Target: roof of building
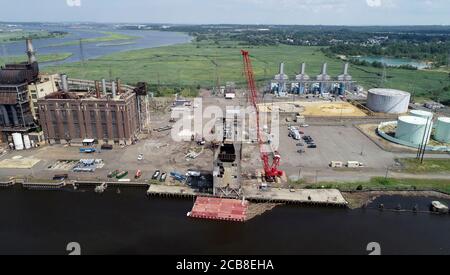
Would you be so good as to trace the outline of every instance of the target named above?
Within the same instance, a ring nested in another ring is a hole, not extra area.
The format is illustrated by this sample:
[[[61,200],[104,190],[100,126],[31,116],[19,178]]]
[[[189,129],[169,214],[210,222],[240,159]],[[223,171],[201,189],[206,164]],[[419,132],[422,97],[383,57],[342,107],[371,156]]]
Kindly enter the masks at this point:
[[[27,63],[13,64],[8,64],[0,69],[0,84],[7,85],[17,85],[25,83],[29,83],[34,81],[37,79],[39,72],[38,64],[36,62],[31,64]]]

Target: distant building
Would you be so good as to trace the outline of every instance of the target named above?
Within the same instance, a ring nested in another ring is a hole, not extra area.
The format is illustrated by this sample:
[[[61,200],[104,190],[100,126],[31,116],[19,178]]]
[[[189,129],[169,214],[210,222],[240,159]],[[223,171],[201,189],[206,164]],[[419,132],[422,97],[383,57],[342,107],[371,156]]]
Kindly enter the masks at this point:
[[[70,91],[68,86],[68,81],[66,76],[61,76],[61,83],[62,90],[38,99],[37,103],[39,111],[39,117],[45,136],[46,141],[51,144],[64,144],[68,143],[75,144],[81,144],[83,139],[94,139],[100,144],[112,144],[129,145],[136,139],[140,129],[139,122],[138,105],[136,92],[131,90],[122,90],[121,85],[114,82],[110,83],[111,91],[107,92],[105,82],[102,90],[97,82],[96,87],[94,91]]]

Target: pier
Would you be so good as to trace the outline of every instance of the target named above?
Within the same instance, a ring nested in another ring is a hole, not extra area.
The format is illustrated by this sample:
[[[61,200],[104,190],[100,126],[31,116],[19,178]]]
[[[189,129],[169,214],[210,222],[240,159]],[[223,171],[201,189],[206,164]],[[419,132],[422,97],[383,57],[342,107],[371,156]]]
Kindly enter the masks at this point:
[[[170,186],[154,185],[150,185],[150,186],[147,191],[147,195],[150,196],[171,197],[188,198],[192,198],[196,197],[201,194],[196,193],[193,189],[183,186]]]

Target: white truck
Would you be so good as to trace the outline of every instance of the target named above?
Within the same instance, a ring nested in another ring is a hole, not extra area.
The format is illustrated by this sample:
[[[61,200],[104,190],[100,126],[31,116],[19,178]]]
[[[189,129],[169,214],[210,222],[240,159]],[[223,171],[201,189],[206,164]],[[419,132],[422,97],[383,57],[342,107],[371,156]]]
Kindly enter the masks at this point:
[[[331,161],[330,166],[332,168],[342,168],[344,167],[344,163],[341,161]]]
[[[364,167],[364,164],[360,162],[356,161],[348,161],[347,163],[347,167],[350,168],[357,168]]]
[[[299,131],[300,130],[295,127],[289,127],[289,137],[291,137],[296,140],[301,140],[301,135]]]

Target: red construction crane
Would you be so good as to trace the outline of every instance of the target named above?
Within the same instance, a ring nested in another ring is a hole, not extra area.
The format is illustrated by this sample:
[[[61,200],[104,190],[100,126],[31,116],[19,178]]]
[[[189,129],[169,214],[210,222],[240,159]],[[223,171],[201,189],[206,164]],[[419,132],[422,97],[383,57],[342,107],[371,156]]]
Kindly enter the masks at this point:
[[[245,73],[248,85],[249,95],[252,104],[256,111],[257,131],[257,137],[260,149],[261,159],[263,159],[265,176],[268,181],[273,181],[276,177],[280,177],[285,173],[279,169],[281,158],[278,152],[274,152],[273,160],[270,166],[269,159],[269,153],[264,150],[264,142],[262,138],[262,132],[260,126],[260,116],[258,105],[258,94],[256,84],[254,77],[254,72],[249,53],[248,51],[242,50],[241,52],[243,57],[244,63],[244,73]]]

